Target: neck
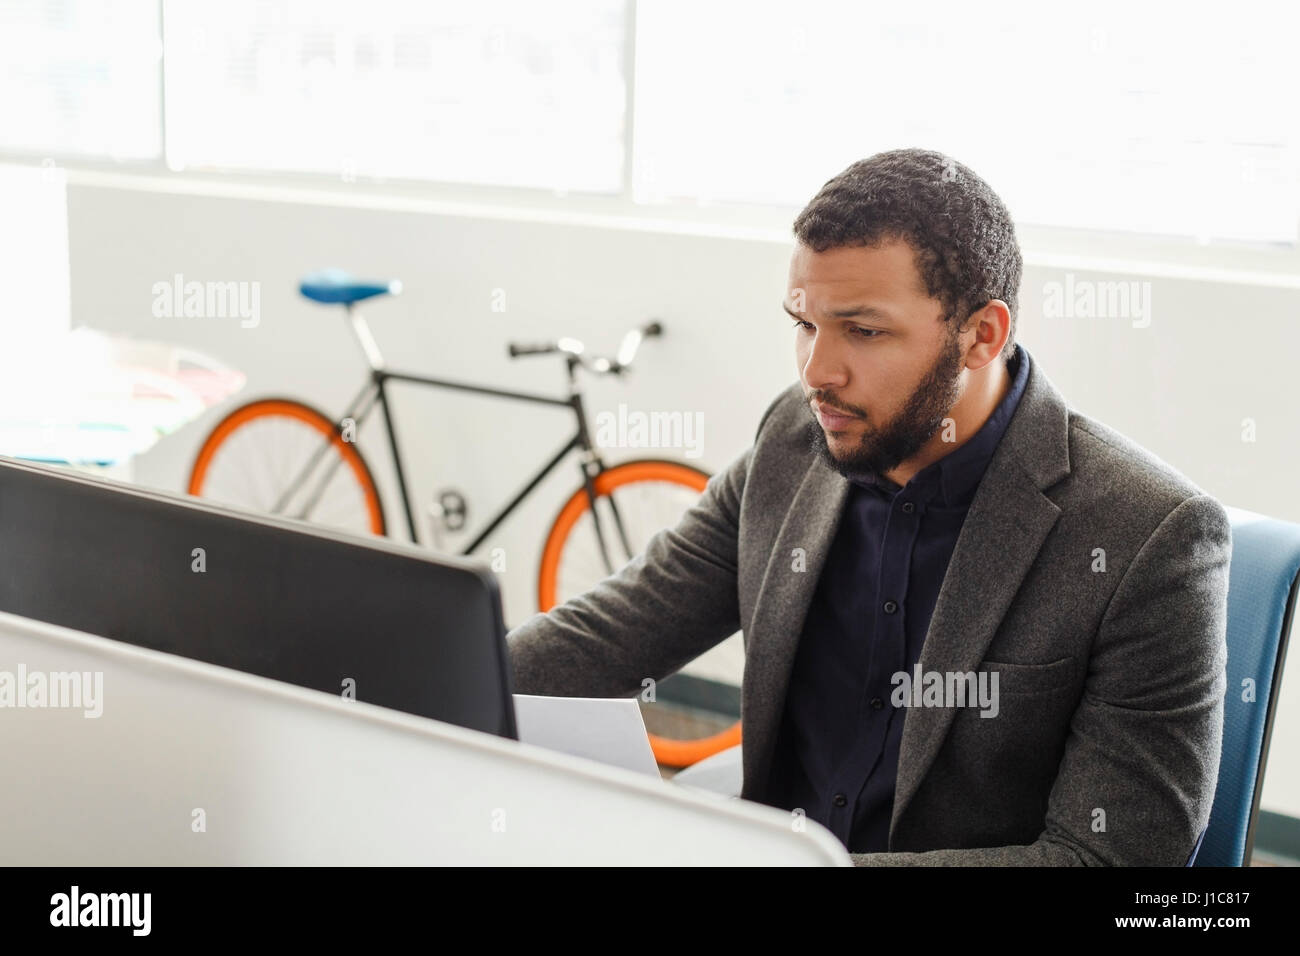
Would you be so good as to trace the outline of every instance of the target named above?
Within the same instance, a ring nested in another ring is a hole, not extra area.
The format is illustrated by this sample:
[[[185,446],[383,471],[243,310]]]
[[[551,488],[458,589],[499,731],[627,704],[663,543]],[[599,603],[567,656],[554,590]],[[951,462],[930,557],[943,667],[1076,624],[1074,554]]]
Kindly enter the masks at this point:
[[[977,371],[964,371],[965,381],[961,397],[954,403],[944,424],[930,439],[915,456],[901,463],[884,476],[902,487],[919,471],[957,450],[979,431],[1010,390],[1011,377],[1004,362],[999,358]]]

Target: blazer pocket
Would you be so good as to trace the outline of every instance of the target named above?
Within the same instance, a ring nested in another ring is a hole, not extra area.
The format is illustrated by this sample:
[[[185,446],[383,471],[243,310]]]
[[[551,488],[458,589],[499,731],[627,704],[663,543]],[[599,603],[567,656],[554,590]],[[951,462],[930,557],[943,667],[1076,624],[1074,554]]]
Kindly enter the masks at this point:
[[[1068,686],[1073,681],[1074,659],[1067,657],[1055,661],[1039,664],[1014,663],[985,660],[978,666],[980,672],[998,673],[998,693],[1037,693],[1048,692]]]

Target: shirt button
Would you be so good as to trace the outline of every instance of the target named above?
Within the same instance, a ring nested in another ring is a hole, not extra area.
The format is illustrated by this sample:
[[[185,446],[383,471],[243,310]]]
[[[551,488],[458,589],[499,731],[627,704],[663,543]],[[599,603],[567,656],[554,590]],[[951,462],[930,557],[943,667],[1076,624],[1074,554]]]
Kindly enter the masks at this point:
[[[884,611],[888,614],[892,614],[896,612],[899,606],[894,601],[890,600],[885,602],[883,606]]]
[[[902,504],[902,509],[904,513],[911,514],[915,510],[915,506],[913,502],[909,501]]]
[[[836,807],[843,807],[847,805],[847,797],[842,793],[836,793],[833,797],[833,802]]]
[[[871,708],[878,710],[883,707],[883,701],[879,698],[873,698],[871,702]]]

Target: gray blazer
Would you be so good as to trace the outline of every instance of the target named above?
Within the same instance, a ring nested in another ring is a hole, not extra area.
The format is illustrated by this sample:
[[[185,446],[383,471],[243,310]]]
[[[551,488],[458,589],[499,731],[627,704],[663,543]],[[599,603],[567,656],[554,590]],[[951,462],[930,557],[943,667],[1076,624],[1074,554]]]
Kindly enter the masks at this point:
[[[1226,601],[1232,533],[1224,507],[1167,464],[1116,432],[1069,407],[1035,361],[1024,395],[976,491],[939,594],[920,658],[921,671],[998,673],[998,716],[982,718],[977,706],[909,706],[903,728],[888,853],[852,855],[858,865],[1184,865],[1209,817],[1219,767],[1226,677]],[[777,397],[764,415],[753,446],[711,480],[701,499],[676,526],[654,536],[641,556],[585,594],[523,624],[508,635],[516,692],[541,695],[636,696],[644,678],[663,679],[740,628],[744,634],[742,799],[764,801],[789,676],[805,617],[850,484],[810,450],[804,430],[810,416],[797,383]]]

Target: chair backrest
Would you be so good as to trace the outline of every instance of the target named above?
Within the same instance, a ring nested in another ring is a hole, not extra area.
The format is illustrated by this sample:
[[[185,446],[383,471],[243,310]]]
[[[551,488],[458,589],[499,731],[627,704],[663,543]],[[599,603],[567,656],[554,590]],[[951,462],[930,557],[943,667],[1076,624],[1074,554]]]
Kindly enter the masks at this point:
[[[1193,861],[1195,866],[1248,866],[1252,849],[1268,749],[1297,591],[1297,576],[1300,572],[1300,525],[1229,507],[1233,538],[1227,616],[1228,657],[1223,742],[1217,788],[1209,823]]]

